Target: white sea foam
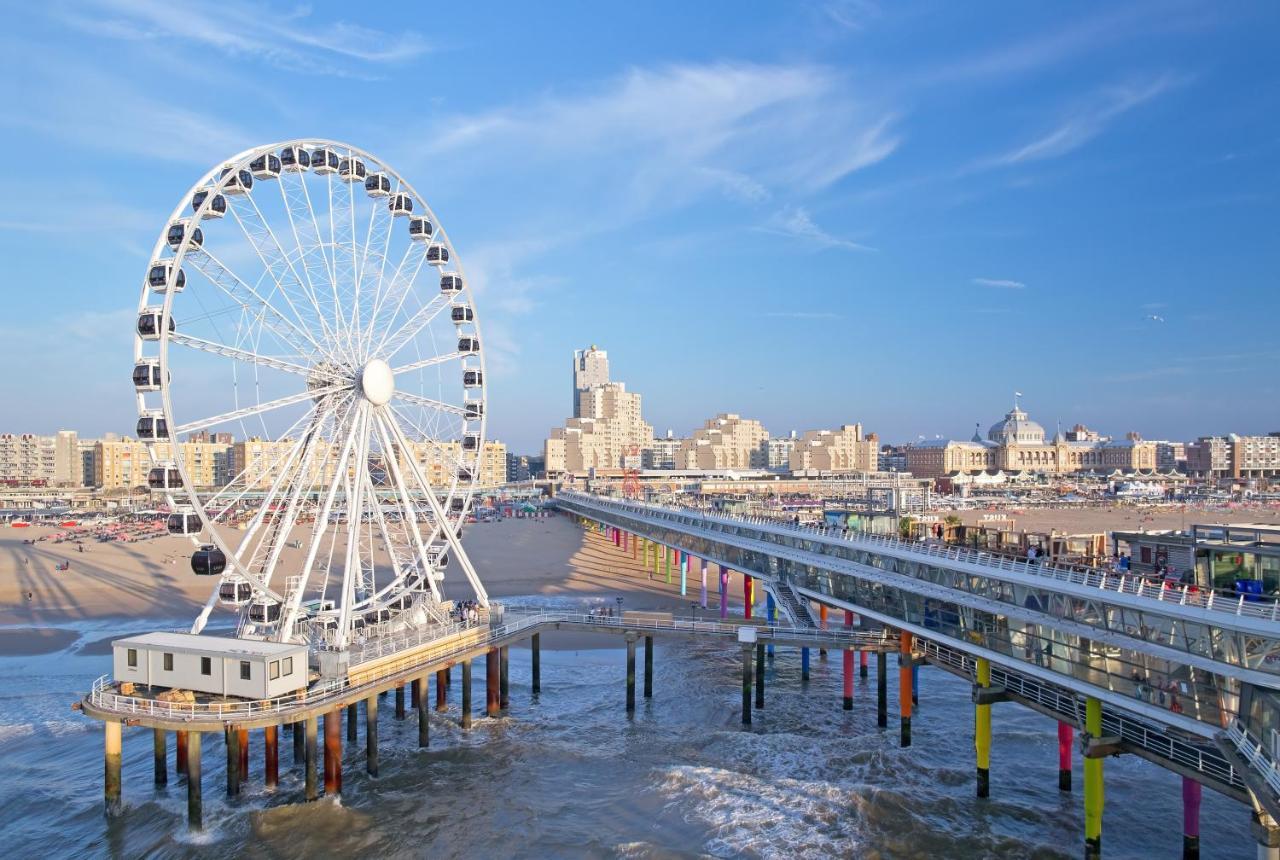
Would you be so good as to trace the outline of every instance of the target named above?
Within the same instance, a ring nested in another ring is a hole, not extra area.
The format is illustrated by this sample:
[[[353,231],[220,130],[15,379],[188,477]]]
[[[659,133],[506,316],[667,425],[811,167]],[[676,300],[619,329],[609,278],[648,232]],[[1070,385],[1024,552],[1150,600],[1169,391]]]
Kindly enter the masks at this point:
[[[705,849],[716,856],[737,856],[746,851],[761,857],[818,858],[852,854],[858,846],[857,815],[851,815],[852,798],[847,790],[827,782],[778,778],[764,779],[722,768],[679,766],[662,770],[659,792],[668,799],[668,809],[677,809],[684,818],[708,826],[713,834]]]

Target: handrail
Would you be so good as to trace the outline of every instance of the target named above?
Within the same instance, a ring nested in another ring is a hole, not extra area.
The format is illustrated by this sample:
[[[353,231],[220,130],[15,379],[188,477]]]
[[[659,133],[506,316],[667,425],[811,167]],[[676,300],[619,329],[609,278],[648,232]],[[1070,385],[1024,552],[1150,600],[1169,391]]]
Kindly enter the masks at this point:
[[[584,503],[616,508],[639,515],[670,515],[687,517],[692,511],[705,521],[766,527],[859,545],[868,545],[899,553],[936,558],[1031,575],[1088,587],[1232,615],[1274,621],[1280,620],[1280,601],[1258,602],[1245,600],[1246,596],[1229,590],[1205,588],[1184,584],[1179,587],[1170,583],[1150,584],[1141,576],[1119,574],[1100,568],[1015,558],[986,551],[929,542],[910,542],[889,536],[845,531],[829,527],[800,526],[764,517],[751,517],[708,512],[695,508],[676,508],[648,503],[627,502],[566,490],[559,497],[581,498]]]
[[[1265,749],[1263,742],[1253,738],[1241,721],[1236,719],[1228,726],[1226,732],[1240,754],[1265,781],[1270,789],[1280,797],[1280,764],[1275,761]]]

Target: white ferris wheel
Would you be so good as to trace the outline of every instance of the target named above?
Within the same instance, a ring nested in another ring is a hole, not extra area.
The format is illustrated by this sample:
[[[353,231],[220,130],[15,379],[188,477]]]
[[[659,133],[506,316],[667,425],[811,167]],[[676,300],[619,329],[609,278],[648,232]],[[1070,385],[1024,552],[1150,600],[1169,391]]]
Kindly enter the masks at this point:
[[[133,377],[139,414],[137,434],[152,454],[147,484],[168,497],[168,531],[192,538],[192,571],[219,579],[192,632],[200,632],[216,604],[238,612],[238,635],[344,648],[368,636],[445,620],[442,587],[446,566],[461,570],[482,606],[488,598],[458,539],[480,474],[485,426],[485,382],[478,321],[470,290],[448,237],[424,199],[381,159],[344,143],[308,139],[255,147],[207,172],[179,202],[155,243],[138,304]],[[178,444],[222,433],[235,435],[231,448]]]

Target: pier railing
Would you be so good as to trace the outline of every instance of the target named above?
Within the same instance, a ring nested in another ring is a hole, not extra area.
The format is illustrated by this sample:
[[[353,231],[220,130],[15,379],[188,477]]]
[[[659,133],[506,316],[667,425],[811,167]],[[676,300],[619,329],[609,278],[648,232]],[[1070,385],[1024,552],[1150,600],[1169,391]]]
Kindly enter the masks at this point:
[[[1238,616],[1274,621],[1280,620],[1280,601],[1237,593],[1231,590],[1206,588],[1184,583],[1150,582],[1140,575],[1114,572],[1101,568],[1018,558],[992,552],[928,541],[906,541],[890,536],[851,532],[831,527],[794,524],[765,517],[713,513],[694,508],[681,508],[621,501],[582,493],[565,492],[559,497],[569,501],[580,499],[582,504],[613,508],[639,516],[670,515],[685,517],[695,515],[702,520],[762,527],[803,536],[807,535],[914,557],[934,558],[1024,574],[1090,588]]]
[[[1243,791],[1245,786],[1241,778],[1216,749],[1167,733],[1163,727],[1152,725],[1132,716],[1104,708],[1103,715],[1103,734],[1122,738],[1136,747]],[[1009,671],[996,665],[991,665],[991,685],[1052,712],[1066,716],[1077,728],[1084,724],[1084,704],[1077,695],[1032,676]],[[929,661],[976,680],[976,662],[973,656],[926,639],[920,646]]]
[[[346,699],[363,690],[375,688],[387,679],[410,671],[418,666],[458,658],[543,625],[565,624],[583,628],[709,634],[736,638],[741,627],[751,626],[775,643],[796,642],[829,642],[833,648],[883,648],[897,642],[896,635],[880,631],[870,631],[743,625],[687,618],[608,617],[586,613],[543,610],[519,615],[510,607],[506,608],[510,620],[498,627],[488,628],[485,638],[458,641],[455,635],[485,628],[474,625],[456,625],[457,631],[440,636],[444,641],[432,649],[429,640],[414,641],[412,637],[405,639],[406,657],[383,662],[367,671],[360,671],[361,663],[379,660],[396,653],[379,648],[364,654],[360,663],[353,662],[348,672],[360,678],[355,684],[347,677],[319,683],[305,690],[269,699],[203,702],[174,702],[120,693],[108,674],[96,679],[87,698],[94,708],[123,716],[140,716],[189,722],[251,720],[321,707],[332,702]]]
[[[1226,730],[1227,735],[1233,743],[1237,751],[1250,765],[1259,777],[1264,779],[1269,787],[1276,795],[1280,797],[1280,765],[1268,752],[1263,742],[1254,738],[1239,720],[1233,720]]]

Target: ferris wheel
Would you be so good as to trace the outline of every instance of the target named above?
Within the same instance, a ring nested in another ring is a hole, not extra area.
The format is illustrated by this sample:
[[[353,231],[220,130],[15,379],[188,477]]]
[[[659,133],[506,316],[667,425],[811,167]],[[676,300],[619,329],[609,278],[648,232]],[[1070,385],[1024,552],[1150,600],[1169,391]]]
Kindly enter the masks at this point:
[[[166,495],[169,531],[193,540],[192,572],[219,579],[191,632],[201,632],[216,605],[237,611],[239,636],[347,647],[367,637],[447,620],[442,588],[446,566],[461,570],[477,600],[487,606],[487,595],[458,538],[480,476],[485,428],[485,381],[478,320],[468,284],[447,235],[422,197],[381,159],[347,144],[309,139],[256,147],[212,168],[183,196],[161,231],[143,282],[136,323],[133,378],[138,410],[137,436],[150,450],[149,487]]]

